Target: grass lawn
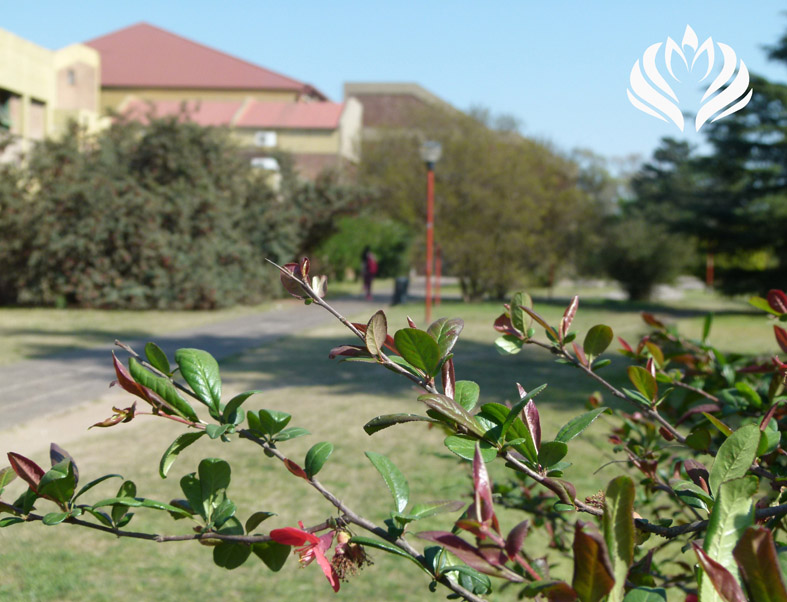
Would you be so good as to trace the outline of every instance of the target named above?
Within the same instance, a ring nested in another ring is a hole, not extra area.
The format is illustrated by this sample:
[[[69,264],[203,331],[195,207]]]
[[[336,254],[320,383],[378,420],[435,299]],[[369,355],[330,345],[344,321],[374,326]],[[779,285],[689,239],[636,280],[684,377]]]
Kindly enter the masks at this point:
[[[246,402],[246,409],[269,408],[293,413],[292,425],[305,426],[313,435],[280,445],[283,452],[300,462],[311,444],[329,440],[337,447],[319,477],[349,505],[380,523],[393,505],[384,484],[362,453],[368,449],[388,455],[409,479],[412,501],[469,498],[469,469],[442,446],[443,433],[420,424],[400,425],[367,437],[361,426],[376,414],[424,411],[409,383],[373,366],[327,360],[328,349],[352,338],[339,327],[331,325],[248,352],[222,365],[226,394],[253,387],[264,391]],[[223,599],[228,600],[323,600],[333,595],[321,572],[313,565],[301,571],[292,557],[279,575],[273,575],[254,557],[232,573],[212,565],[210,549],[191,543],[156,544],[119,539],[69,526],[19,525],[0,530],[1,601],[78,601]],[[259,509],[277,512],[261,529],[316,523],[336,513],[303,482],[243,440],[228,444],[202,439],[179,456],[166,481],[157,476],[158,457],[182,430],[169,421],[140,418],[131,424],[90,432],[68,448],[79,464],[83,482],[105,473],[117,472],[137,482],[139,494],[164,501],[181,496],[177,481],[206,457],[220,457],[231,461],[234,477],[228,493],[237,504],[241,520]],[[490,326],[500,311],[499,303],[443,303],[434,314],[465,318],[466,328],[455,350],[457,378],[478,381],[483,402],[513,400],[518,381],[529,390],[546,381],[550,386],[537,400],[546,441],[570,418],[583,410],[584,400],[597,388],[594,382],[574,378],[572,369],[553,363],[548,353],[527,349],[518,356],[501,358],[491,345],[497,335]],[[710,340],[722,349],[769,353],[776,349],[766,319],[741,303],[699,295],[673,304],[639,306],[613,301],[581,301],[576,324],[581,331],[599,322],[608,323],[618,334],[632,340],[645,331],[638,312],[645,308],[697,337],[706,307],[712,307],[717,316]],[[343,586],[339,596],[348,600],[419,600],[428,598],[428,578],[404,560],[374,552],[374,565]],[[618,463],[592,473],[613,458],[604,441],[608,430],[603,417],[570,445],[566,478],[575,483],[580,496],[590,495],[625,468]],[[188,533],[191,525],[142,510],[128,528],[166,533]],[[390,331],[404,326],[406,314],[421,322],[423,311],[420,304],[387,309]],[[416,523],[414,531],[450,528],[455,515],[446,515]],[[536,309],[555,324],[564,310],[564,302],[540,303],[537,298]],[[108,481],[86,496],[89,501],[114,495],[119,481]],[[519,513],[498,508],[504,531],[525,518]],[[605,369],[611,379],[621,378],[623,362],[617,362]],[[491,468],[493,481],[504,478],[503,467],[496,461]],[[492,599],[516,599],[514,589],[492,595]],[[533,555],[541,555],[540,541],[529,541]],[[570,572],[555,575],[570,580]],[[34,458],[44,465],[45,454]],[[46,501],[39,508],[49,512]],[[11,494],[20,489],[15,481]]]

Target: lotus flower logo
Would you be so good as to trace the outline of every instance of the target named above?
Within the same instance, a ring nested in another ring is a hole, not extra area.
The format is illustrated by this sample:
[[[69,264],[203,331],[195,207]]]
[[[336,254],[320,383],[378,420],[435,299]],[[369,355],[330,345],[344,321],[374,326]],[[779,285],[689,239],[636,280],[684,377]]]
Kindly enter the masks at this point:
[[[688,71],[692,72],[699,59],[704,55],[707,59],[707,69],[700,82],[707,80],[714,68],[716,59],[721,58],[722,64],[718,74],[705,91],[695,118],[695,131],[699,130],[708,121],[714,122],[740,110],[746,106],[752,97],[753,90],[749,88],[749,73],[743,61],[738,61],[735,51],[727,44],[713,42],[710,36],[700,45],[696,34],[688,24],[680,46],[668,36],[665,47],[661,42],[648,46],[641,59],[635,62],[630,75],[630,87],[626,93],[633,106],[645,113],[667,122],[672,121],[682,132],[684,128],[684,116],[679,106],[679,99],[659,69],[657,62],[659,58],[672,80],[679,81],[673,70],[673,61],[680,58]],[[716,46],[721,53],[721,57],[716,54]],[[692,60],[689,64],[687,53]],[[660,54],[662,46],[665,50]]]

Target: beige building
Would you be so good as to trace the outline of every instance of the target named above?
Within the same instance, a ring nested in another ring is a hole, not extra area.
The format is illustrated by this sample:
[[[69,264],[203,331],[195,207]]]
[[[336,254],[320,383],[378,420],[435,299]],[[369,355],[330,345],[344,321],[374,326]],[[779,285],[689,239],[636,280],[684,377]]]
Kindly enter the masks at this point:
[[[4,30],[0,29],[0,128],[13,135],[13,141],[0,157],[5,160],[12,159],[29,148],[33,142],[49,136],[57,136],[63,131],[69,120],[74,119],[90,130],[99,128],[100,68],[100,56],[95,50],[84,45],[76,44],[54,51],[46,49]]]
[[[315,177],[322,169],[358,162],[363,108],[353,98],[341,103],[331,102],[313,86],[221,52],[146,23],[140,23],[86,42],[101,55],[101,108],[142,119],[151,114],[158,116],[186,113],[188,119],[204,125],[225,126],[232,128],[253,165],[276,171],[277,165],[272,156],[277,150],[290,153],[300,174],[306,177]]]

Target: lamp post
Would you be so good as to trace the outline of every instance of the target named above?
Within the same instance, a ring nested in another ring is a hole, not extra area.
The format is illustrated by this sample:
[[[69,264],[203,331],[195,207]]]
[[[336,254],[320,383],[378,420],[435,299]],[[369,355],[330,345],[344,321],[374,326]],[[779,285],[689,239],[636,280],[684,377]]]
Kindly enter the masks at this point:
[[[441,158],[442,148],[440,142],[428,140],[422,143],[420,150],[421,158],[425,162],[427,170],[427,205],[426,228],[426,283],[425,318],[427,325],[431,322],[431,311],[432,299],[431,280],[433,264],[434,229],[434,171],[435,163]]]

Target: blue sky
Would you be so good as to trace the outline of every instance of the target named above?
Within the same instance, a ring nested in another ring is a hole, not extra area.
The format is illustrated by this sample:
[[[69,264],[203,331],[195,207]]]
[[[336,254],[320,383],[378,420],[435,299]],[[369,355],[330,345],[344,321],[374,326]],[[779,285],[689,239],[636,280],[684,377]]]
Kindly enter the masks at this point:
[[[637,153],[648,156],[663,135],[701,142],[697,133],[683,134],[675,127],[633,109],[626,96],[631,67],[649,45],[673,37],[679,44],[688,23],[702,41],[709,36],[732,47],[751,71],[779,81],[787,81],[787,67],[767,61],[762,46],[774,43],[787,28],[784,4],[770,0],[751,2],[641,0],[599,2],[469,1],[399,1],[383,2],[346,0],[236,1],[148,1],[41,0],[14,4],[2,11],[1,27],[51,49],[96,37],[142,20],[316,86],[334,100],[341,100],[344,81],[415,81],[460,109],[481,104],[496,113],[510,113],[521,120],[525,134],[549,141],[563,151],[582,146],[611,157]]]

